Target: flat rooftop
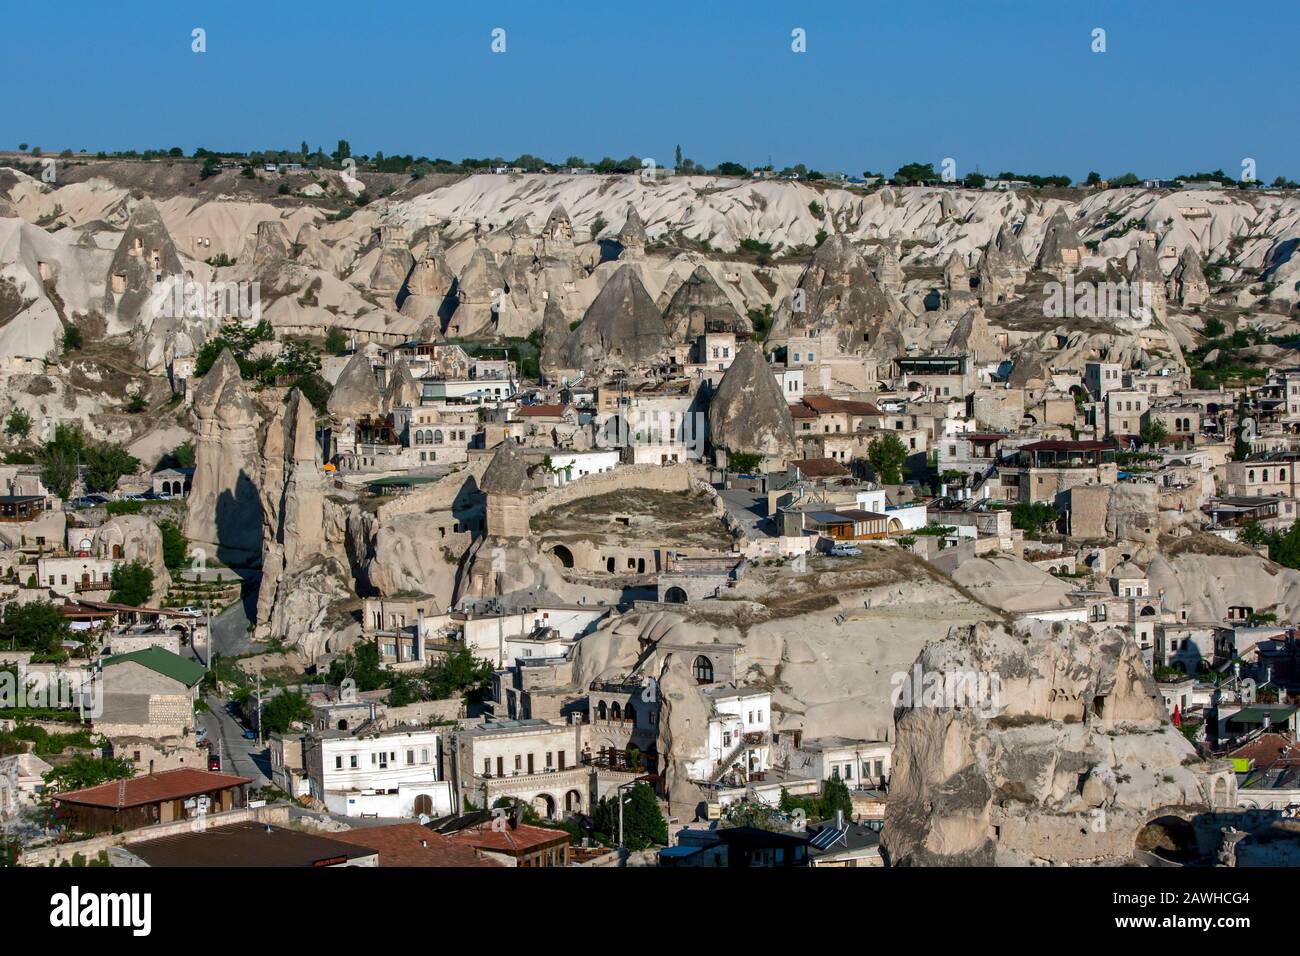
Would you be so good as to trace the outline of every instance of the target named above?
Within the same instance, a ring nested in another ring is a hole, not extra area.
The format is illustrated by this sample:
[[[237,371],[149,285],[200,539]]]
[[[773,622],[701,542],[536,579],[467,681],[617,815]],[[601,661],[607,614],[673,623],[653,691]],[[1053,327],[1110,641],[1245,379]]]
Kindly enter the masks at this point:
[[[337,865],[377,854],[377,850],[295,830],[250,822],[244,822],[129,845],[129,851],[152,867],[308,867]]]

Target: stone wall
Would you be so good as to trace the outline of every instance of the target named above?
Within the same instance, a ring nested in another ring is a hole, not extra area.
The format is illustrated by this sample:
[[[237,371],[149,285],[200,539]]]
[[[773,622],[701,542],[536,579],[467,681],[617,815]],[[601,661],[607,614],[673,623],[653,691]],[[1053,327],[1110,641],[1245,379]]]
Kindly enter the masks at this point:
[[[621,466],[611,471],[587,476],[558,488],[551,488],[534,495],[531,501],[531,512],[535,514],[573,501],[617,491],[633,488],[671,492],[683,492],[692,490],[693,467],[688,462],[669,465],[633,465]]]

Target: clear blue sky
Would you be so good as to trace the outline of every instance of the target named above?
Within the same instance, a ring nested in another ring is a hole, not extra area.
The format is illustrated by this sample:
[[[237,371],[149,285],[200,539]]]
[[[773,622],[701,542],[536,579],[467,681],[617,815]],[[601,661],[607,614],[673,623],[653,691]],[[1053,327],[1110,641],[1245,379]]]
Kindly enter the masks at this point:
[[[1255,158],[1260,179],[1300,178],[1300,123],[1295,103],[1295,52],[1300,33],[1300,2],[1273,0],[1238,6],[1217,0],[943,0],[804,4],[702,0],[597,4],[550,2],[448,3],[437,0],[199,3],[73,0],[55,5],[7,3],[0,43],[0,149],[26,142],[46,149],[297,148],[302,139],[330,150],[344,137],[356,152],[461,157],[534,154],[550,159],[643,156],[671,165],[675,144],[696,162],[795,165],[856,173],[954,157],[960,176],[974,169],[1082,176],[1089,171],[1167,176],[1217,167],[1239,176],[1243,157]],[[207,31],[207,53],[191,53],[191,29]],[[807,53],[791,52],[791,29],[806,29]],[[491,30],[506,30],[506,53],[491,53]],[[1093,28],[1106,29],[1106,53],[1091,52]]]

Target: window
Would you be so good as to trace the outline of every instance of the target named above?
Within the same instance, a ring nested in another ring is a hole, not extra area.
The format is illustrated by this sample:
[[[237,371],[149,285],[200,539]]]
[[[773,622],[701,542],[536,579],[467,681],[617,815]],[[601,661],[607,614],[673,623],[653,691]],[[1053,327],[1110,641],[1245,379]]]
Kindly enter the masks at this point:
[[[354,754],[349,757],[350,763],[350,769],[358,769],[359,765],[358,756]]]
[[[343,759],[341,755],[336,755],[335,760],[335,769],[341,770],[343,767]]]
[[[514,760],[514,768],[516,772],[522,770],[522,756],[517,754],[516,753]]]
[[[491,758],[484,757],[483,762],[483,776],[491,776]]]
[[[548,769],[553,767],[553,752],[545,752],[545,765]]]
[[[408,766],[415,764],[415,751],[412,749],[408,749],[406,753],[406,762]]]

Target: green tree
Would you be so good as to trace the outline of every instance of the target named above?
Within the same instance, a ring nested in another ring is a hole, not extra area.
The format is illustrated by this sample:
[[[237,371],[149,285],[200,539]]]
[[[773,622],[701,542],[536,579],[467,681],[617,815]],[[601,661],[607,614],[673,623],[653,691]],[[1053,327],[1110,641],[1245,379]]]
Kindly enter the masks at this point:
[[[309,722],[312,715],[311,706],[303,695],[295,691],[284,691],[263,703],[261,714],[261,726],[264,735],[287,732],[295,722]]]
[[[758,472],[764,460],[762,455],[754,453],[730,452],[727,461],[727,471],[739,474],[753,474]]]
[[[93,491],[112,491],[122,476],[135,473],[139,466],[139,461],[128,453],[121,444],[104,442],[85,448],[83,454],[84,474],[87,485]]]
[[[370,643],[365,643],[358,646],[354,652],[348,650],[342,658],[337,658],[331,663],[327,678],[329,684],[340,685],[345,679],[352,678],[358,691],[368,691],[381,689],[389,685],[388,676],[380,665],[377,645]]]
[[[81,460],[85,446],[85,440],[80,428],[74,425],[60,424],[56,428],[54,437],[39,449],[36,456],[41,469],[41,478],[44,485],[61,498],[68,498],[79,474]]]
[[[346,349],[348,344],[348,340],[346,335],[341,328],[335,327],[331,327],[327,333],[324,342],[324,348],[326,352],[337,355]]]
[[[907,185],[913,183],[933,182],[940,178],[931,163],[909,163],[902,166],[896,171],[892,181],[899,185]]]
[[[619,811],[617,799],[624,799],[623,822],[624,845],[631,851],[643,850],[653,845],[666,845],[668,840],[667,826],[652,788],[643,782],[637,782],[625,793],[618,792],[601,800],[595,808],[593,819],[596,830],[617,840],[619,828]]]
[[[907,457],[907,449],[900,438],[892,432],[885,432],[873,439],[868,446],[866,459],[882,484],[899,484],[902,480],[901,468]]]
[[[6,419],[5,428],[6,434],[13,438],[24,440],[29,436],[32,425],[32,419],[26,411],[20,408],[14,408]]]
[[[833,818],[837,811],[842,811],[846,819],[851,819],[853,814],[853,803],[847,784],[836,775],[831,777],[825,784],[822,793],[821,819],[828,819]]]
[[[170,452],[170,459],[176,468],[192,468],[195,464],[195,447],[192,441],[187,441],[176,447]]]
[[[1048,529],[1054,530],[1059,517],[1056,511],[1051,505],[1040,502],[1020,502],[1012,510],[1012,526],[1022,530],[1029,534],[1037,535]]]
[[[1086,184],[1090,186],[1095,186],[1101,184],[1101,177],[1099,173],[1095,171],[1092,171],[1087,174]]]
[[[1151,419],[1141,427],[1139,436],[1142,443],[1146,445],[1159,446],[1168,436],[1167,428],[1161,420]]]
[[[138,560],[115,566],[112,573],[110,601],[135,607],[144,606],[152,594],[154,574],[151,567]]]
[[[59,654],[61,642],[71,638],[71,631],[60,607],[48,601],[34,601],[23,604],[8,604],[4,610],[4,616],[0,623],[0,645],[6,649],[29,649],[45,656],[53,656]]]
[[[491,662],[474,658],[472,651],[463,645],[439,661],[435,662],[426,669],[425,676],[432,699],[441,700],[460,695],[467,695],[473,698],[481,698],[488,688],[493,670]]]
[[[66,763],[46,773],[44,796],[78,790],[117,780],[129,779],[135,776],[135,766],[124,758],[98,758],[79,754]]]
[[[180,527],[172,521],[165,520],[158,523],[162,539],[162,554],[164,563],[167,568],[173,570],[181,568],[185,565],[188,552],[188,541]]]
[[[84,344],[84,337],[82,331],[77,325],[65,325],[62,340],[62,349],[65,354],[80,350]]]

